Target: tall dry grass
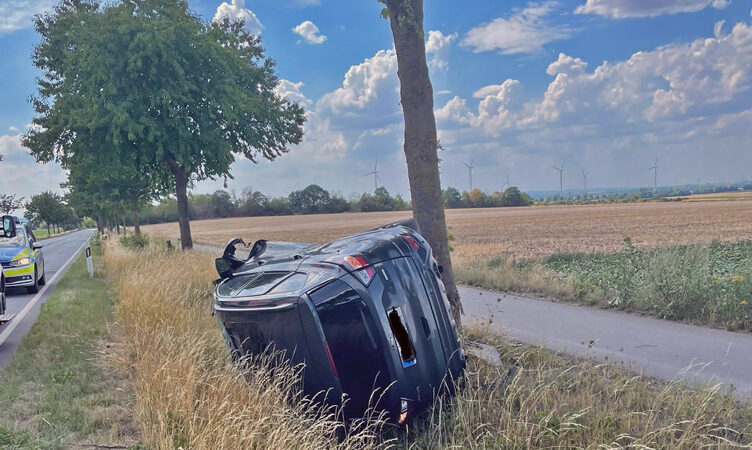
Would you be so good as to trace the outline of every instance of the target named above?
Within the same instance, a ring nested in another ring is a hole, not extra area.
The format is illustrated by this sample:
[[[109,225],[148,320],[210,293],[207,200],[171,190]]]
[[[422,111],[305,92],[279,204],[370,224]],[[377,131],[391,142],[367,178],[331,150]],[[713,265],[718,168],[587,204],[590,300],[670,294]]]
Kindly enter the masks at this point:
[[[493,367],[475,358],[469,361],[465,386],[455,398],[440,398],[429,412],[411,422],[405,430],[387,429],[384,433],[379,422],[355,429],[339,444],[336,434],[342,430],[334,411],[324,411],[296,393],[297,374],[293,368],[271,369],[269,360],[251,361],[243,371],[231,365],[215,320],[211,318],[210,281],[214,278],[211,255],[192,252],[172,252],[150,248],[140,252],[126,251],[113,242],[106,247],[105,261],[117,302],[116,316],[121,325],[124,342],[119,361],[134,380],[136,417],[145,443],[152,448],[231,449],[269,449],[370,448],[515,448],[749,448],[752,443],[752,404],[740,405],[729,395],[720,395],[714,387],[693,390],[680,383],[665,383],[636,375],[613,365],[557,355],[540,348],[513,344],[490,332],[488,327],[465,330],[469,337],[499,349],[504,367]],[[517,369],[516,377],[506,377],[511,366]]]
[[[717,385],[699,389],[690,389],[682,381],[662,382],[634,374],[606,362],[596,362],[558,355],[538,347],[513,344],[491,331],[487,325],[465,329],[468,337],[498,348],[504,363],[503,367],[494,367],[474,359],[468,366],[465,387],[456,398],[439,400],[423,421],[413,424],[399,442],[406,447],[417,448],[527,449],[532,448],[636,448],[641,449],[752,448],[752,402],[745,405],[735,402],[732,396],[719,394]]]
[[[243,370],[232,365],[215,319],[211,317],[211,282],[214,278],[211,255],[189,252],[170,252],[152,248],[139,252],[128,251],[112,242],[105,247],[105,261],[116,301],[116,317],[121,326],[123,342],[120,363],[130,374],[134,382],[136,418],[145,444],[158,449],[186,448],[195,449],[284,449],[361,448],[378,446],[378,422],[350,430],[343,442],[338,442],[338,433],[343,433],[336,411],[316,406],[298,393],[299,372],[293,367],[271,369],[271,360],[250,361]]]

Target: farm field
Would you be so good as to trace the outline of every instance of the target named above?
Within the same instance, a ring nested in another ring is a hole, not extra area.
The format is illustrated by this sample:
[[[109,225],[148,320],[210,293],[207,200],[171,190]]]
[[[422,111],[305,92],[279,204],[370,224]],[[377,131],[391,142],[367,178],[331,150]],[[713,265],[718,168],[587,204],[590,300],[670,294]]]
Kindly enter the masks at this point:
[[[707,194],[697,194],[688,196],[672,197],[673,198],[680,198],[684,201],[690,202],[705,201],[731,201],[752,200],[752,191],[742,191],[738,192],[726,192]]]
[[[629,236],[637,248],[651,248],[716,240],[729,242],[752,238],[752,199],[740,201],[667,202],[513,208],[455,209],[447,210],[449,232],[453,237],[454,256],[460,264],[467,259],[502,257],[515,260],[541,258],[555,253],[592,252],[613,252],[622,249],[625,236]],[[231,238],[239,236],[250,242],[256,239],[322,242],[409,217],[410,211],[395,212],[357,213],[235,218],[195,221],[191,223],[194,241],[203,244],[222,246]],[[174,238],[179,235],[177,223],[143,226],[146,233]]]

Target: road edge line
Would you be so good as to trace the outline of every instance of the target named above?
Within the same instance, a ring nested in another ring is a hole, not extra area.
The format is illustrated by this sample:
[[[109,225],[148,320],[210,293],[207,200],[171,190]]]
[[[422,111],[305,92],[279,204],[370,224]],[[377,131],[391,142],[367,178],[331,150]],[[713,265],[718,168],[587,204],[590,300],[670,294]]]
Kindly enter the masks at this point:
[[[54,283],[59,276],[67,272],[68,269],[72,262],[88,244],[88,238],[61,267],[45,285],[40,292],[36,294],[26,306],[16,316],[13,321],[6,324],[7,328],[0,333],[0,346],[6,341],[16,327],[39,301],[46,292]]]

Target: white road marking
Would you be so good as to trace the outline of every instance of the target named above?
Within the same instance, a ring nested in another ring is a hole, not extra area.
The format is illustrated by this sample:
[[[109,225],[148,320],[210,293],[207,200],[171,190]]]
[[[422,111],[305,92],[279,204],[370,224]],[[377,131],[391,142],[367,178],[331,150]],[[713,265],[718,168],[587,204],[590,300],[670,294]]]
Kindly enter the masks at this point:
[[[85,247],[88,242],[88,238],[79,249],[75,251],[73,255],[68,259],[64,265],[59,268],[50,280],[47,280],[46,284],[42,288],[23,309],[11,322],[6,323],[5,328],[0,335],[0,346],[6,341],[16,327],[34,306],[39,301],[50,286],[54,284],[55,280],[62,274],[66,272],[67,268]]]

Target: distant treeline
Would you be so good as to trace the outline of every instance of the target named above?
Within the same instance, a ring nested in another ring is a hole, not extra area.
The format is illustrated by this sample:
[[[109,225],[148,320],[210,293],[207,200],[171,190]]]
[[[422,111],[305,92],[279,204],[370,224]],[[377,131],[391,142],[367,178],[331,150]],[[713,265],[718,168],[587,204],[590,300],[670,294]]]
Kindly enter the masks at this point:
[[[752,191],[752,183],[746,182],[726,184],[689,185],[670,187],[660,187],[656,190],[645,187],[617,192],[594,192],[590,193],[576,192],[555,193],[534,198],[537,203],[560,204],[587,203],[606,203],[635,202],[653,200],[671,201],[675,197],[681,197],[693,195],[745,191]]]
[[[301,190],[295,190],[286,196],[272,197],[252,189],[245,189],[239,194],[222,190],[216,191],[212,194],[194,194],[189,196],[189,211],[191,220],[234,217],[329,213],[338,213],[350,211],[370,212],[377,211],[398,211],[411,209],[411,205],[399,195],[391,195],[385,187],[379,187],[372,193],[365,193],[360,196],[349,200],[338,194],[328,191],[317,185],[311,185]],[[455,188],[449,187],[442,192],[446,208],[525,206],[533,203],[531,198],[516,187],[511,187],[505,190],[488,194],[477,189],[467,192],[462,192]],[[139,210],[140,223],[147,224],[178,221],[177,202],[174,197],[164,197],[156,204],[151,204]]]

